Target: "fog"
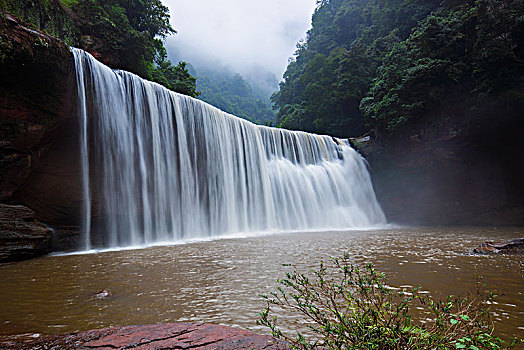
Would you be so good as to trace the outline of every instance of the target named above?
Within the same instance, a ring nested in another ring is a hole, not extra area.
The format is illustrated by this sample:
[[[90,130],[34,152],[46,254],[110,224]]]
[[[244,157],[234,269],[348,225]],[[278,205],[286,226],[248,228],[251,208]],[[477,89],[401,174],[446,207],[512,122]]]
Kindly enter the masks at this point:
[[[297,42],[303,38],[310,27],[312,14],[317,0],[162,0],[170,8],[171,23],[178,33],[169,37],[166,42],[169,57],[174,60],[184,60],[198,67],[227,66],[233,71],[241,73],[248,79],[259,74],[273,74],[280,81],[289,59],[295,51]]]

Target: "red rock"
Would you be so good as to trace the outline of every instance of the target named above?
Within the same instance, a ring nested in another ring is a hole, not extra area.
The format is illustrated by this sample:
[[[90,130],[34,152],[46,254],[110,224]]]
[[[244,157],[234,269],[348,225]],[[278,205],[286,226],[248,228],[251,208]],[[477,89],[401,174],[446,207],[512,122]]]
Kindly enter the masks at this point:
[[[42,32],[28,28],[11,15],[0,13],[0,38],[2,54],[0,60],[0,203],[22,205],[30,209],[38,221],[54,228],[53,243],[57,249],[65,249],[76,246],[81,219],[82,187],[78,159],[78,120],[73,112],[74,81],[71,77],[68,67],[72,57],[69,47],[61,41]],[[26,253],[2,260],[9,261],[34,257],[46,253],[48,249],[33,249],[17,231],[3,233],[4,238],[8,234],[9,246],[26,247]],[[21,238],[16,242],[16,236]]]
[[[261,335],[245,330],[219,325],[196,323],[171,323],[167,324],[143,325],[108,328],[55,336],[43,337],[37,340],[16,340],[0,342],[0,348],[19,349],[127,349],[151,350],[158,349],[196,349],[200,350],[237,349],[252,349],[281,350],[290,349],[286,344],[269,336]]]

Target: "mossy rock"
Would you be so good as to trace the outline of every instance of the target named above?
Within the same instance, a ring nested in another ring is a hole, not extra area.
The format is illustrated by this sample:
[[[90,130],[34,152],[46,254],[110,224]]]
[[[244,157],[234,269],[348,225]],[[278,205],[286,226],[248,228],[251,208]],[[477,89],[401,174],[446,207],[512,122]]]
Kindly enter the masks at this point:
[[[72,18],[72,13],[70,9],[76,1],[74,0],[65,1],[51,0],[35,0],[31,1],[15,0],[0,0],[0,12],[9,13],[15,16],[24,22],[24,24],[32,29],[38,30],[62,40],[69,45],[74,45],[76,41],[76,32]]]

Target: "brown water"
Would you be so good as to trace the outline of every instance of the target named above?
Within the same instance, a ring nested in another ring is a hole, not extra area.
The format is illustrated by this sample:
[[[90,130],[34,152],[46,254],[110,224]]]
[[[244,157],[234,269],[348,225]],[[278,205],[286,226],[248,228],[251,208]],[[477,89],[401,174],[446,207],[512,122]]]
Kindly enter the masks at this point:
[[[524,257],[520,255],[500,255],[486,256],[470,254],[471,249],[490,239],[502,240],[524,236],[524,229],[433,228],[405,229],[388,230],[281,234],[247,238],[229,239],[143,249],[80,255],[50,256],[23,262],[0,265],[0,335],[27,333],[53,334],[111,326],[180,321],[200,321],[241,327],[263,333],[268,332],[255,323],[264,304],[258,294],[276,290],[276,279],[291,269],[281,264],[298,264],[306,269],[317,265],[320,260],[348,251],[357,263],[373,262],[378,269],[387,273],[393,285],[422,285],[423,289],[438,297],[450,294],[463,293],[473,287],[478,276],[483,276],[490,290],[495,290],[502,295],[492,307],[495,314],[498,335],[524,336]],[[102,289],[110,289],[112,296],[106,299],[97,299],[93,296]]]

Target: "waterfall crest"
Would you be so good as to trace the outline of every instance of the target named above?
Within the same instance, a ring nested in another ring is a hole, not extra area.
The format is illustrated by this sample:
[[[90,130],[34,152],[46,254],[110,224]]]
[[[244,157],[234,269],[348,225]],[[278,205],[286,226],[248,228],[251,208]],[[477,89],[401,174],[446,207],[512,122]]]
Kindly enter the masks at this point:
[[[78,95],[77,102],[81,128],[81,148],[85,209],[85,248],[89,249],[91,244],[107,247],[138,245],[244,232],[365,228],[386,223],[386,219],[375,197],[365,160],[345,141],[335,138],[256,125],[221,111],[199,100],[173,92],[128,72],[112,70],[82,50],[72,49],[75,63]],[[98,218],[103,237],[95,243],[90,235],[93,216]]]

